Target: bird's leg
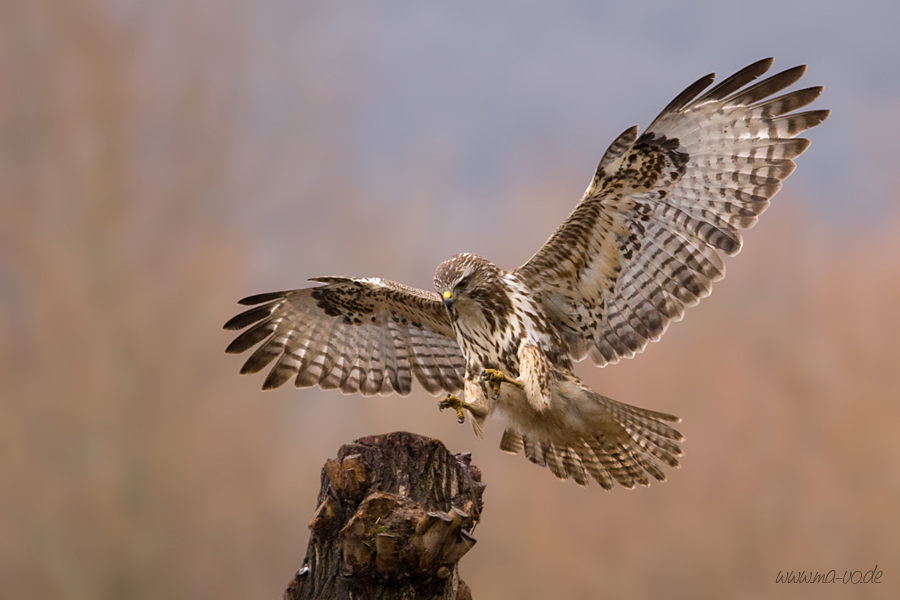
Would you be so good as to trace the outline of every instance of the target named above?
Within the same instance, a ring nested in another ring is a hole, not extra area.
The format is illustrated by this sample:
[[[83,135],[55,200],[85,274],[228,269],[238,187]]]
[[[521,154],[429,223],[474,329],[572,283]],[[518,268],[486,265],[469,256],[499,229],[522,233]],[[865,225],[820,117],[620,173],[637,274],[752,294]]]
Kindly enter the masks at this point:
[[[465,420],[464,410],[468,410],[474,414],[475,414],[475,409],[471,405],[452,394],[448,393],[446,397],[439,402],[439,408],[442,412],[446,408],[453,408],[457,414],[459,423],[463,423]]]
[[[482,379],[492,385],[493,399],[495,400],[499,399],[501,386],[502,383],[507,383],[512,384],[520,388],[524,388],[523,384],[516,380],[509,378],[497,369],[484,369],[481,374]]]

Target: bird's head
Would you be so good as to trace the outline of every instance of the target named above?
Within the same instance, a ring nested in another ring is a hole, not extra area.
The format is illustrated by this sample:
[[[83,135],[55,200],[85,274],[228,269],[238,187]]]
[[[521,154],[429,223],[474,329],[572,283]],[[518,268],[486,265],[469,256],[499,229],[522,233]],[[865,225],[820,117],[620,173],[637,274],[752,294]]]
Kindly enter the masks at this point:
[[[444,262],[437,268],[434,279],[434,286],[447,308],[451,310],[455,306],[461,309],[477,301],[488,293],[490,287],[500,276],[500,270],[488,260],[474,254],[465,253],[454,256]]]

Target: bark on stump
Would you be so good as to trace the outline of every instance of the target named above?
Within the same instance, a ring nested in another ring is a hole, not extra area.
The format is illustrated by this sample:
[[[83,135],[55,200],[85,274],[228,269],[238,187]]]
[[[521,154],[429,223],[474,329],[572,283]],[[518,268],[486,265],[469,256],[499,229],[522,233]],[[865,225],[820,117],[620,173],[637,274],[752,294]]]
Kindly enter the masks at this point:
[[[471,534],[481,515],[483,485],[479,469],[471,464],[469,454],[451,454],[440,441],[404,432],[365,437],[340,448],[337,459],[327,461],[323,468],[317,509],[309,524],[311,534],[304,564],[282,596],[286,600],[345,600],[356,599],[401,600],[471,600],[468,588],[458,577],[457,562],[476,543]]]

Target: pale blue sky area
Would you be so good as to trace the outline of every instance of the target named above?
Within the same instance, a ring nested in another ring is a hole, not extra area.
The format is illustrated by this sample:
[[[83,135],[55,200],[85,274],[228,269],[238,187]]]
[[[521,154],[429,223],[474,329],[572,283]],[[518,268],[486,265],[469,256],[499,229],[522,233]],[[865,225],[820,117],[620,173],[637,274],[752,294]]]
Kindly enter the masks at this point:
[[[273,2],[253,10],[259,68],[276,73],[254,88],[248,107],[255,127],[276,129],[298,111],[309,111],[309,120],[319,120],[316,107],[303,103],[304,91],[289,92],[291,78],[303,78],[302,87],[336,89],[340,109],[321,118],[352,152],[339,155],[354,179],[377,198],[389,199],[410,170],[431,162],[457,188],[457,196],[488,203],[512,178],[535,178],[553,157],[583,162],[582,189],[606,146],[620,131],[635,123],[643,128],[669,100],[692,81],[713,70],[722,77],[762,57],[775,56],[774,72],[805,62],[811,66],[801,85],[824,85],[826,89],[816,107],[834,110],[826,124],[809,134],[813,144],[790,181],[830,218],[864,221],[881,218],[896,203],[897,188],[893,181],[894,134],[900,133],[900,35],[900,3],[832,2],[489,2],[461,1],[434,3],[335,3],[318,6]],[[293,29],[305,40],[284,46]]]

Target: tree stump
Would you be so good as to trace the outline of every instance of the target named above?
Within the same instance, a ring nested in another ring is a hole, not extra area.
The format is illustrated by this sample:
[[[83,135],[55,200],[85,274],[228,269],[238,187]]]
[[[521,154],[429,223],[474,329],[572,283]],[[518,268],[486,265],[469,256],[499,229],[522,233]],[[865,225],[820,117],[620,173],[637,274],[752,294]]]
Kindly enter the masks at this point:
[[[451,454],[440,441],[404,432],[365,437],[341,447],[336,459],[327,461],[323,467],[317,508],[309,524],[311,534],[304,564],[284,593],[284,600],[343,600],[358,599],[399,600],[471,600],[468,588],[458,577],[457,562],[476,543],[471,534],[480,519],[484,486],[479,469],[471,464],[469,454]]]

